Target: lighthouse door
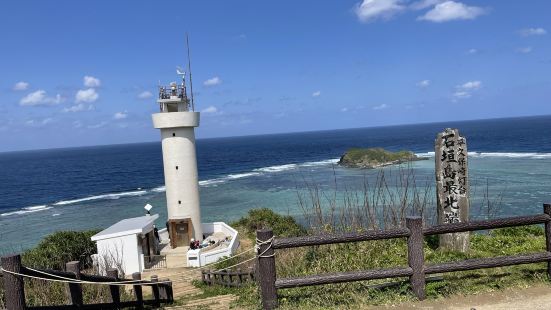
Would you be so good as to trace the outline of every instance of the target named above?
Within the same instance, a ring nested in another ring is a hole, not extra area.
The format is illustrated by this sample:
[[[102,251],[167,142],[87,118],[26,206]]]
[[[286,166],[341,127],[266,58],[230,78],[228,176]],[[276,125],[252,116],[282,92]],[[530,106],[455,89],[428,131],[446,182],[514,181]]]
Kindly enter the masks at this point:
[[[188,223],[186,222],[178,222],[180,223],[176,223],[176,245],[177,247],[182,246],[189,246],[190,241],[189,236],[189,230]]]

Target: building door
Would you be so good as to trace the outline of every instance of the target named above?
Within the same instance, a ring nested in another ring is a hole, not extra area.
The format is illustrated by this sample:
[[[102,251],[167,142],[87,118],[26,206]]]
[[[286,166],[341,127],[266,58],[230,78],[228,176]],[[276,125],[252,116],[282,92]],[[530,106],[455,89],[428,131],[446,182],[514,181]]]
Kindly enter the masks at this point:
[[[176,247],[185,246],[189,246],[190,242],[189,237],[189,230],[188,223],[186,222],[177,222],[176,224],[175,222],[176,240]]]

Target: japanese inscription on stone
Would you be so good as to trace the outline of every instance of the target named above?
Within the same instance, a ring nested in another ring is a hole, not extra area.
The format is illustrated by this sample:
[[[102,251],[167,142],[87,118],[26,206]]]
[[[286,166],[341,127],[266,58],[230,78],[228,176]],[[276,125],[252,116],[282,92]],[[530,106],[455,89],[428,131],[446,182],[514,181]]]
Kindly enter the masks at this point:
[[[469,217],[469,194],[466,139],[459,135],[459,130],[447,128],[444,132],[439,133],[435,142],[436,182],[437,191],[438,219],[440,224],[466,222]],[[457,250],[466,250],[468,247],[468,234],[464,236],[465,240],[461,240],[461,234],[452,234],[447,236],[443,239],[449,239],[445,243]]]

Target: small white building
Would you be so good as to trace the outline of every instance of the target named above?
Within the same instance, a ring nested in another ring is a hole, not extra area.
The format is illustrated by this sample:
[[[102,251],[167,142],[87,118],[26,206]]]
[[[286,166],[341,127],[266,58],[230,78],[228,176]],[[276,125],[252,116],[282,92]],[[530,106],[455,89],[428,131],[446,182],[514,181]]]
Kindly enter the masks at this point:
[[[145,266],[144,261],[157,254],[158,248],[158,242],[154,234],[154,222],[159,216],[155,214],[121,220],[113,225],[91,237],[91,240],[96,242],[98,253],[94,259],[100,273],[104,274],[107,268],[116,268],[126,275],[130,275],[135,272],[142,272]]]

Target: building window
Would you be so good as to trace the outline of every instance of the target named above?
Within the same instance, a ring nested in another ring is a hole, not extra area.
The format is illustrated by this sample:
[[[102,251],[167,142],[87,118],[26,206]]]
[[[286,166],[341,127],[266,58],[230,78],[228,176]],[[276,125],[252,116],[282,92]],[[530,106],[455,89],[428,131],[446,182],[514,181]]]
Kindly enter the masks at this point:
[[[178,204],[181,204],[181,201],[179,199]]]
[[[172,136],[175,137],[175,133],[173,133]]]
[[[178,170],[178,166],[176,166],[176,170]]]

